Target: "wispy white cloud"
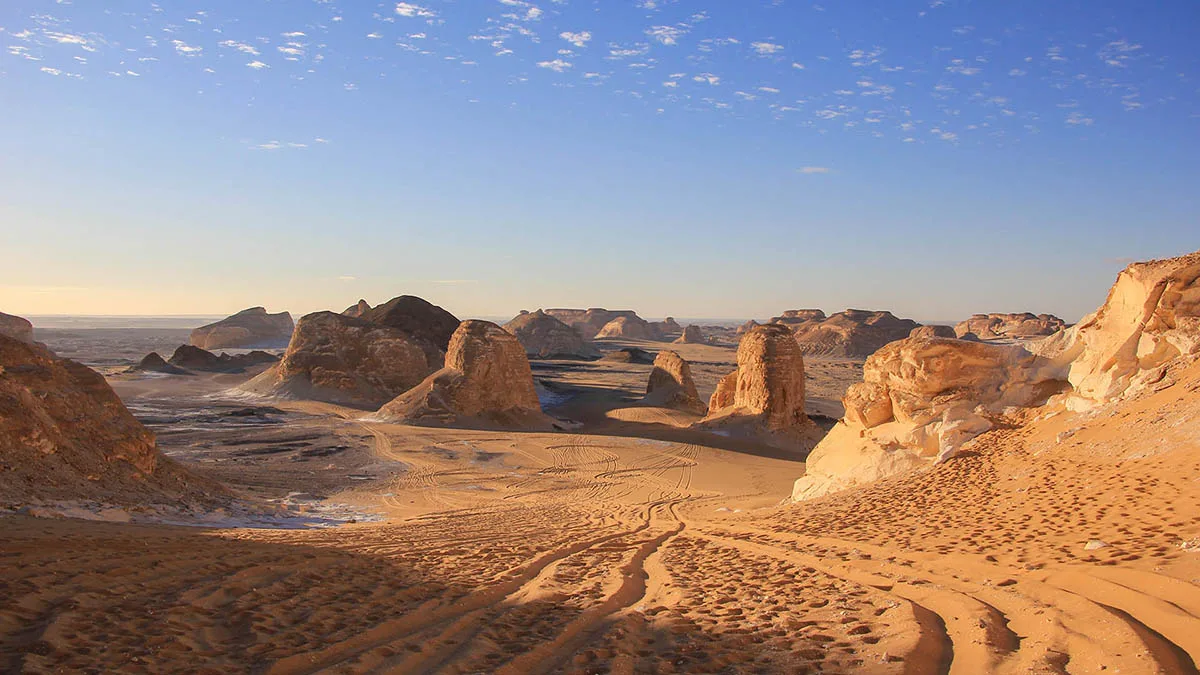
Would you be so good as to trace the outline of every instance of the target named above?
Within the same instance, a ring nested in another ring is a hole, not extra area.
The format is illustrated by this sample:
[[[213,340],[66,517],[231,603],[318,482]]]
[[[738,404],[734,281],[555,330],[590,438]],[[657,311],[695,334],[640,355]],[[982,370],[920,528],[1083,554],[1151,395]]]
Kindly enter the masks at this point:
[[[821,174],[827,174],[831,172],[831,168],[820,166],[804,166],[796,169],[797,173],[808,175]]]

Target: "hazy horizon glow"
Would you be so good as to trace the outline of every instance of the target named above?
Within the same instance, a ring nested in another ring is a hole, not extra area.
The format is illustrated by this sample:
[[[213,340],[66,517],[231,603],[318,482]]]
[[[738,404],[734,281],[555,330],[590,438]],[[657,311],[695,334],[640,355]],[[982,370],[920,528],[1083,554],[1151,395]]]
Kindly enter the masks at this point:
[[[253,305],[300,314],[413,293],[462,316],[503,316],[540,307],[630,307],[644,316],[769,317],[797,307],[885,309],[920,320],[951,320],[978,312],[1047,311],[1073,322],[1099,305],[1117,272],[1130,261],[1178,255],[1199,248],[1200,108],[1200,14],[1191,0],[1143,3],[1109,1],[973,3],[957,0],[735,3],[676,0],[505,0],[354,3],[338,0],[84,3],[17,0],[0,10],[0,183],[0,311],[29,315],[226,315]]]

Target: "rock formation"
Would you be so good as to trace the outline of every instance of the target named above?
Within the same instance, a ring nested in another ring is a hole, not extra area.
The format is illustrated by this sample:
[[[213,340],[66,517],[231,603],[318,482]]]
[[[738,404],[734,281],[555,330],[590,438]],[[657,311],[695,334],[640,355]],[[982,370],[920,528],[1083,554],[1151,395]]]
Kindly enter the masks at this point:
[[[683,331],[680,337],[673,342],[683,344],[704,344],[708,342],[697,325],[688,325]]]
[[[294,327],[291,315],[287,312],[269,315],[263,306],[244,310],[222,320],[193,330],[190,339],[191,345],[209,350],[228,348],[280,347],[287,344]]]
[[[218,354],[190,345],[181,345],[166,363],[173,367],[190,371],[225,373],[239,373],[253,366],[277,362],[279,358],[269,353],[258,350],[234,356],[224,353]],[[143,359],[142,364],[156,365],[153,356],[158,356],[155,352]]]
[[[901,319],[886,311],[870,311],[849,309],[822,320],[812,319],[788,325],[795,331],[796,338],[804,355],[855,358],[865,358],[887,343],[906,338],[919,324],[909,319]]]
[[[495,426],[530,429],[550,429],[552,421],[542,413],[525,350],[514,336],[493,323],[477,320],[463,321],[453,334],[446,355],[444,367],[380,409],[377,418],[422,425]]]
[[[622,348],[606,354],[600,359],[604,361],[624,363],[647,364],[652,364],[655,359],[655,355],[648,351],[638,348]]]
[[[629,317],[621,316],[604,325],[596,335],[596,339],[611,338],[647,340],[654,340],[658,337],[649,323],[638,317]]]
[[[806,451],[820,431],[805,414],[805,379],[803,358],[791,332],[785,325],[769,324],[754,328],[742,338],[737,351],[737,370],[721,380],[710,400],[708,416],[699,423],[704,427],[738,431],[743,434],[759,436],[771,444]]]
[[[958,337],[954,328],[946,325],[924,325],[913,328],[908,337],[913,338],[954,338]]]
[[[1035,349],[1061,363],[1069,363],[1069,380],[1074,392],[1068,404],[1074,409],[1085,409],[1134,393],[1164,377],[1168,366],[1180,359],[1193,359],[1200,355],[1200,255],[1199,251],[1182,257],[1131,264],[1119,274],[1103,306],[1071,329],[1049,338]]]
[[[748,320],[743,324],[739,326],[736,330],[736,335],[742,335],[752,330],[756,327],[760,325],[757,321],[753,320]]]
[[[1051,335],[1065,328],[1066,324],[1063,320],[1050,314],[1015,313],[1009,314],[993,313],[991,314],[975,314],[971,318],[956,325],[954,329],[957,336],[972,333],[981,339],[1014,338],[1025,338]]]
[[[1065,388],[1064,369],[1021,348],[954,339],[917,337],[890,343],[869,357],[864,366],[864,381],[851,386],[844,396],[845,416],[816,447],[806,461],[806,475],[795,484],[793,499],[808,499],[953,457],[967,441],[986,431],[1016,408],[1037,406]]]
[[[649,378],[644,402],[650,405],[673,408],[701,415],[707,413],[707,408],[701,400],[697,391],[688,362],[677,353],[669,350],[662,350],[657,356]]]
[[[411,336],[423,346],[429,348],[429,353],[440,361],[446,350],[451,337],[459,326],[459,320],[453,315],[442,308],[415,296],[403,295],[364,312],[359,318],[374,324],[400,330]]]
[[[657,322],[650,322],[651,331],[657,340],[671,340],[682,334],[684,328],[672,317],[666,317],[663,321]]]
[[[372,307],[365,300],[360,299],[357,304],[348,308],[342,312],[343,315],[358,318],[371,311]]]
[[[153,372],[165,374],[182,375],[189,374],[189,371],[170,364],[157,352],[152,352],[146,356],[136,365],[128,369],[126,373],[149,372]]]
[[[210,482],[190,475],[159,453],[153,435],[132,416],[101,375],[76,362],[57,357],[46,348],[0,335],[0,505],[11,506],[49,500],[91,500],[118,504],[173,503],[225,492]]]
[[[641,320],[633,310],[609,310],[601,308],[579,309],[567,309],[553,308],[545,310],[546,313],[577,329],[585,340],[593,340],[604,326],[617,318],[622,317]]]
[[[798,325],[810,324],[810,323],[823,321],[827,319],[825,312],[819,309],[798,309],[794,310],[787,310],[780,316],[770,318],[770,323],[783,324],[793,328]]]
[[[549,359],[592,359],[600,357],[600,353],[591,343],[584,340],[577,330],[540,310],[533,312],[523,312],[503,327],[515,336],[525,349],[527,355],[532,358]]]
[[[0,312],[0,334],[22,342],[33,343],[33,326],[28,320],[21,317],[7,314]]]

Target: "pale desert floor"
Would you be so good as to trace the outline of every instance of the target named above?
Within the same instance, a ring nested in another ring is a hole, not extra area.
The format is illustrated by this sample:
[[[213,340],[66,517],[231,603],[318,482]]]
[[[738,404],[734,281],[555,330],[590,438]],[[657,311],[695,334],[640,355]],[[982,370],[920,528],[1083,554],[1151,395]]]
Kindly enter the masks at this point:
[[[160,415],[162,448],[191,467],[264,499],[305,491],[387,517],[385,521],[306,530],[214,529],[6,517],[0,520],[0,672],[46,672],[753,673],[1195,672],[1200,653],[1200,419],[1200,369],[1119,417],[1082,426],[1065,414],[1028,428],[997,432],[967,456],[920,475],[797,506],[779,506],[804,464],[777,452],[759,453],[677,428],[681,413],[635,406],[649,366],[593,363],[554,371],[535,364],[535,375],[583,388],[573,407],[592,419],[576,433],[510,433],[417,428],[363,421],[364,412],[314,403],[259,402],[255,415],[219,415],[239,402],[203,398],[226,387],[228,376],[113,381],[133,409]],[[684,346],[705,395],[732,360],[732,350]],[[836,402],[838,382],[860,378],[854,364],[809,367],[812,397]],[[215,417],[179,422],[161,409],[166,401],[207,401]],[[1149,457],[1131,463],[1128,453],[1153,437],[1193,446],[1186,454],[1145,447]],[[1085,551],[1093,538],[1107,546]]]

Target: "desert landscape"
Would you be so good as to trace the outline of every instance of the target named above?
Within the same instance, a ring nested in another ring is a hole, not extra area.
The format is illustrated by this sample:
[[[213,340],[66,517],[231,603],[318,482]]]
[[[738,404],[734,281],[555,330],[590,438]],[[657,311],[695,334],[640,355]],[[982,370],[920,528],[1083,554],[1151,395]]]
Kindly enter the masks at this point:
[[[1200,646],[1200,253],[1128,266],[1096,312],[1072,327],[1052,317],[977,315],[956,326],[919,326],[885,312],[796,310],[751,324],[704,327],[643,320],[631,311],[547,309],[523,313],[506,325],[458,318],[411,295],[283,322],[260,309],[231,318],[237,329],[42,329],[6,314],[0,339],[0,494],[4,593],[0,595],[0,654],[5,672],[562,672],[1195,673]],[[193,345],[229,333],[246,336],[218,355]],[[173,356],[122,357],[132,345],[171,345]]]

